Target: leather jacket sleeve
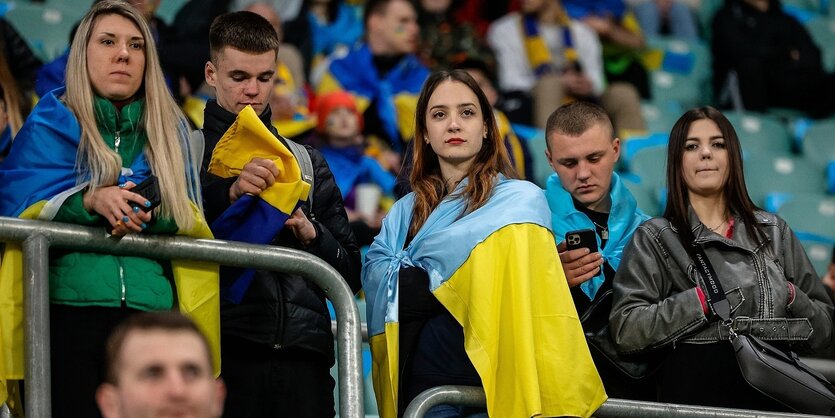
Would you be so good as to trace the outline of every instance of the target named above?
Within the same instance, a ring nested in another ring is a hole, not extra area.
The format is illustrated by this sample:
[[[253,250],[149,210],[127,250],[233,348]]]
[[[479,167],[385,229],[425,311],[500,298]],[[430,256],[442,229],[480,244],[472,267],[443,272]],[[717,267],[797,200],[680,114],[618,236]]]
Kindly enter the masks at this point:
[[[780,222],[783,254],[781,256],[786,280],[794,284],[795,292],[794,300],[787,305],[787,313],[793,317],[808,318],[814,331],[807,342],[810,349],[816,352],[823,352],[832,345],[833,309],[833,304],[798,239],[789,228],[785,222]]]
[[[310,146],[305,146],[310,155],[315,177],[314,191],[313,214],[308,217],[317,229],[317,238],[305,250],[321,258],[336,269],[343,277],[354,293],[358,292],[361,287],[360,272],[361,268],[360,253],[357,243],[349,224],[340,192],[331,172],[322,154]]]
[[[673,293],[670,276],[674,274],[684,274],[676,264],[671,262],[669,255],[660,244],[659,237],[662,233],[672,233],[669,228],[658,230],[644,224],[636,230],[630,243],[627,247],[613,282],[614,299],[610,319],[610,331],[614,342],[622,353],[629,354],[659,348],[704,326],[707,322],[695,286],[682,292]]]

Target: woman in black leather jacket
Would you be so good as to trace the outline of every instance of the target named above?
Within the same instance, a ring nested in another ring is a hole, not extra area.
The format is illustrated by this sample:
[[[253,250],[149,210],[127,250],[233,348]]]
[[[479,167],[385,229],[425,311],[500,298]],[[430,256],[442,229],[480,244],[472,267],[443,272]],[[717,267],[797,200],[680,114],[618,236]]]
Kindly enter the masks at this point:
[[[831,344],[833,306],[799,241],[783,220],[756,207],[748,195],[744,180],[740,145],[736,133],[728,120],[717,110],[707,107],[688,111],[675,123],[670,136],[667,165],[668,203],[663,217],[651,219],[640,226],[626,250],[613,284],[614,299],[610,322],[613,339],[624,354],[654,351],[654,357],[661,361],[658,394],[662,402],[767,410],[786,410],[780,405],[756,391],[743,380],[729,340],[728,327],[722,325],[705,297],[707,288],[684,245],[700,245],[714,268],[731,307],[730,317],[736,329],[802,353],[821,352]]]

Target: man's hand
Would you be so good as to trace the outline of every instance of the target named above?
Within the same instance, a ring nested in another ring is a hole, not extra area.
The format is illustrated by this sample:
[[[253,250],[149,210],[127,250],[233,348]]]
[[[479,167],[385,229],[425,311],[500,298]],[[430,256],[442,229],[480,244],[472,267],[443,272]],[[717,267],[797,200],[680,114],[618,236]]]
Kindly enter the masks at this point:
[[[317,235],[316,229],[299,207],[285,223],[285,226],[290,228],[298,240],[305,246],[309,245],[316,239]]]
[[[273,161],[261,158],[253,158],[250,162],[245,165],[240,175],[230,188],[229,193],[230,202],[234,203],[239,198],[244,194],[258,195],[268,187],[274,184],[276,177],[280,174]]]
[[[129,233],[138,233],[146,228],[151,219],[151,212],[143,212],[140,208],[150,204],[144,196],[128,191],[136,185],[132,182],[127,182],[123,187],[115,186],[100,187],[93,190],[88,190],[82,195],[83,208],[89,212],[97,213],[106,219],[113,228],[111,234],[117,236],[123,236]]]
[[[566,243],[562,242],[557,247],[560,259],[569,287],[574,287],[590,279],[598,274],[604,261],[600,252],[590,253],[588,248],[581,248],[568,251],[566,247]]]

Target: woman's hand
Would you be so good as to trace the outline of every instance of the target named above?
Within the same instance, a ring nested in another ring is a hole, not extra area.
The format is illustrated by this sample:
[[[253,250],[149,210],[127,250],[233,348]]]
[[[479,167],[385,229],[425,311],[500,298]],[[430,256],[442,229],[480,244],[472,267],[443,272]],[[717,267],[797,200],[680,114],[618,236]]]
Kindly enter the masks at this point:
[[[115,186],[107,186],[85,191],[83,198],[83,206],[89,212],[94,212],[105,218],[113,226],[112,235],[123,236],[128,233],[137,233],[143,231],[151,219],[151,213],[140,210],[145,206],[150,206],[150,202],[142,196],[129,191],[136,185],[132,182],[127,182],[123,187]]]

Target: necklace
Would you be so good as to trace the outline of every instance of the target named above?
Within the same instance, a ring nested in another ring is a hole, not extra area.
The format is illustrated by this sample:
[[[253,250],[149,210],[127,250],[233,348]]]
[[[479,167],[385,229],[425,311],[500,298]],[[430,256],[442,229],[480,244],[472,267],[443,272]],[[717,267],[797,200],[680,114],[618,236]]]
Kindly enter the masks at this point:
[[[609,231],[607,226],[603,226],[599,224],[592,220],[592,222],[595,226],[601,230],[600,233],[602,241],[603,240],[608,240],[609,238]]]
[[[715,227],[712,228],[706,225],[705,226],[709,229],[714,232],[718,232],[717,230],[727,222],[727,218],[720,223],[720,224]]]

